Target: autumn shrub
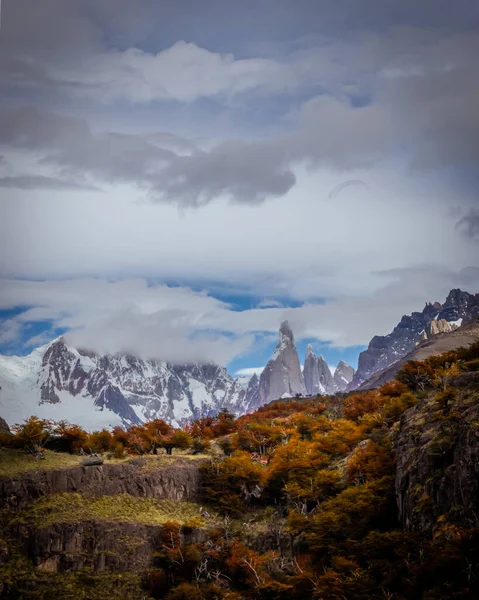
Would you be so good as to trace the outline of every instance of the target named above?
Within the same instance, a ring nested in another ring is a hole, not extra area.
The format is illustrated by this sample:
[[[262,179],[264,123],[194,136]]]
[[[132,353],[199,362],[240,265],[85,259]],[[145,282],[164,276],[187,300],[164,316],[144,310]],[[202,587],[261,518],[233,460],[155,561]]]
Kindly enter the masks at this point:
[[[396,524],[396,512],[394,486],[393,478],[385,477],[370,483],[354,486],[348,488],[333,498],[322,503],[314,514],[308,520],[308,526],[305,538],[309,550],[320,555],[332,552],[340,554],[345,542],[349,540],[357,540],[366,535],[369,530],[386,528]],[[294,532],[294,527],[289,519],[290,526]]]
[[[405,411],[416,404],[418,400],[415,395],[408,391],[398,396],[392,396],[386,401],[381,409],[380,414],[387,425],[391,425],[398,420]]]
[[[347,419],[337,419],[332,423],[329,431],[323,435],[315,436],[314,445],[317,450],[333,457],[343,456],[347,454],[361,441],[366,438],[366,431],[363,426]]]
[[[394,462],[391,451],[391,448],[380,445],[370,440],[363,446],[356,448],[352,454],[348,459],[346,470],[346,482],[351,483],[365,483],[390,475],[394,474]]]
[[[53,421],[49,421],[35,417],[31,417],[20,424],[13,424],[12,431],[16,439],[20,444],[29,448],[33,448],[36,446],[44,446],[47,441],[51,436],[54,425]]]
[[[201,478],[200,491],[201,495],[205,501],[213,504],[219,511],[236,515],[241,514],[249,505],[259,501],[263,488],[265,472],[262,466],[252,461],[247,453],[237,451],[234,455],[221,461],[211,461],[200,467]]]
[[[204,439],[200,437],[196,437],[192,439],[191,448],[191,454],[195,455],[209,452],[210,446],[210,442],[208,439]]]
[[[113,458],[118,459],[123,459],[125,456],[125,450],[122,443],[116,443],[114,447],[113,454]]]
[[[175,587],[166,595],[165,600],[222,600],[225,598],[224,591],[215,584],[208,583],[200,584],[182,583]]]
[[[354,421],[358,421],[363,416],[368,413],[373,413],[379,410],[386,400],[378,391],[373,390],[371,391],[354,394],[346,398],[343,403],[343,415],[346,419],[350,419]]]
[[[102,431],[96,431],[91,433],[88,437],[86,442],[86,446],[94,452],[99,453],[106,452],[120,444],[123,446],[126,441],[126,433],[122,443],[118,437],[114,438],[110,432],[105,429],[100,430]]]
[[[408,361],[404,366],[396,375],[396,379],[407,386],[411,391],[424,390],[433,386],[435,374],[433,367],[426,362],[412,361]]]
[[[397,380],[393,380],[386,383],[380,387],[378,391],[380,395],[390,398],[400,397],[403,394],[409,391],[407,386],[403,383]]]

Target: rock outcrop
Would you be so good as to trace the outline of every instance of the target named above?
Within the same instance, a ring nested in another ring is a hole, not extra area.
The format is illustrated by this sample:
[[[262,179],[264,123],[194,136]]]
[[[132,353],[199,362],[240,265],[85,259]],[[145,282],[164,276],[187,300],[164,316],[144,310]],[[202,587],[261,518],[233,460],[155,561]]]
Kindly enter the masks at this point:
[[[458,328],[458,325],[449,322],[444,319],[432,319],[427,325],[425,331],[425,339],[428,339],[432,337],[441,333],[449,333],[453,331]]]
[[[7,422],[1,417],[0,418],[0,435],[7,435],[11,434],[11,432]]]
[[[405,529],[430,533],[440,526],[456,522],[476,526],[479,512],[479,479],[478,475],[479,455],[479,405],[474,393],[463,393],[455,391],[446,397],[433,394],[405,412],[401,418],[399,431],[395,439],[396,458],[397,462],[396,491],[400,521]]]
[[[334,380],[328,365],[322,356],[317,357],[314,352],[312,346],[308,345],[304,364],[303,373],[304,382],[307,394],[312,395],[334,394],[337,390]]]
[[[0,478],[0,503],[12,507],[19,508],[40,497],[50,494],[69,492],[77,492],[92,496],[109,496],[126,493],[138,497],[149,497],[157,499],[184,500],[196,500],[198,494],[199,478],[199,461],[178,458],[167,464],[155,466],[150,459],[140,458],[118,464],[104,464],[100,466],[82,466],[71,468],[46,471],[32,471],[13,478]]]
[[[120,522],[89,521],[77,523],[59,523],[40,528],[23,525],[17,526],[11,533],[39,571],[50,572],[57,572],[84,569],[90,569],[93,573],[106,572],[123,572],[136,573],[145,572],[151,565],[153,553],[161,546],[161,534],[163,529],[162,525],[145,525],[140,523]],[[200,529],[182,529],[181,534],[181,541],[186,544],[196,543],[205,539],[206,534]]]
[[[272,401],[284,397],[294,397],[296,394],[305,395],[306,391],[304,381],[292,331],[287,321],[285,321],[280,325],[279,338],[279,342],[270,360],[261,374],[259,381],[259,396],[260,406]]]

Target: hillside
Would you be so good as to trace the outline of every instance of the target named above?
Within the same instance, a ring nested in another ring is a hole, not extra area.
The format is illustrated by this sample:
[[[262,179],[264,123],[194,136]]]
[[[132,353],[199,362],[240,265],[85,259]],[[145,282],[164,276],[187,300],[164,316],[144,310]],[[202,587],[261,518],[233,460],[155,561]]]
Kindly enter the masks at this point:
[[[2,505],[0,541],[0,591],[4,599],[102,600],[107,597],[129,600],[338,600],[437,600],[442,599],[471,600],[479,595],[479,544],[477,462],[479,458],[479,397],[478,392],[479,344],[406,364],[394,380],[377,389],[343,396],[276,401],[238,419],[226,411],[175,429],[160,420],[141,425],[89,433],[80,428],[33,418],[0,437],[0,500]],[[85,460],[84,452],[100,455]]]
[[[479,294],[472,294],[459,289],[452,289],[443,303],[437,302],[427,302],[422,311],[416,311],[402,317],[397,326],[387,335],[377,335],[372,338],[366,350],[360,353],[358,361],[358,368],[348,388],[350,391],[361,388],[364,382],[374,374],[388,368],[414,350],[417,344],[425,339],[429,339],[437,334],[450,332],[463,325],[476,322],[479,314]]]
[[[462,347],[467,347],[475,343],[479,342],[479,323],[471,323],[451,332],[437,334],[430,338],[420,343],[408,354],[385,369],[375,373],[360,386],[357,390],[365,390],[379,387],[394,378],[399,370],[410,360],[419,361],[425,360],[426,358]]]

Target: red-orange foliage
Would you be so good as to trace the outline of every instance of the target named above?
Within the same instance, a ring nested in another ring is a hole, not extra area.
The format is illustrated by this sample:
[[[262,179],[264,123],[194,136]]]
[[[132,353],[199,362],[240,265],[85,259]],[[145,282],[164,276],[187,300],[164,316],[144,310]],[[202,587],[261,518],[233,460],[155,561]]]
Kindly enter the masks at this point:
[[[390,449],[380,445],[368,439],[364,446],[356,448],[352,454],[348,459],[346,470],[346,481],[349,483],[363,483],[378,479],[387,475],[392,475],[394,471],[394,461]]]
[[[373,413],[379,410],[384,403],[385,399],[379,392],[375,390],[354,394],[344,399],[343,406],[343,414],[345,418],[357,421],[363,416],[368,413]]]

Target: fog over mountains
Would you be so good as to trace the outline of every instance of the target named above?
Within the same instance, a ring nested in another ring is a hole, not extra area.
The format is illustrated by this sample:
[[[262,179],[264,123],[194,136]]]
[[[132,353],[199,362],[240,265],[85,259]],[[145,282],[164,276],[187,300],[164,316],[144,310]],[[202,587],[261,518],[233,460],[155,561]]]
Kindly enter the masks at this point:
[[[253,375],[246,389],[222,367],[214,364],[195,364],[174,365],[158,360],[147,360],[129,355],[102,355],[68,345],[62,337],[38,348],[26,357],[0,356],[0,413],[10,425],[32,415],[77,423],[89,429],[138,423],[158,418],[180,425],[200,417],[214,414],[225,408],[240,416],[276,399],[320,395],[328,395],[355,389],[364,384],[370,376],[404,357],[421,341],[437,334],[450,332],[465,324],[473,322],[479,314],[479,294],[474,295],[456,289],[450,292],[444,303],[428,303],[422,311],[404,317],[388,336],[374,336],[365,352],[360,353],[358,372],[341,360],[333,375],[323,356],[316,356],[310,344],[307,349],[302,370],[292,330],[287,321],[281,323],[276,349],[260,376]]]

